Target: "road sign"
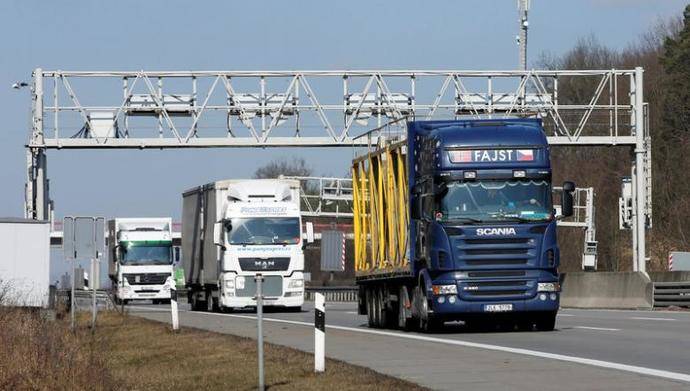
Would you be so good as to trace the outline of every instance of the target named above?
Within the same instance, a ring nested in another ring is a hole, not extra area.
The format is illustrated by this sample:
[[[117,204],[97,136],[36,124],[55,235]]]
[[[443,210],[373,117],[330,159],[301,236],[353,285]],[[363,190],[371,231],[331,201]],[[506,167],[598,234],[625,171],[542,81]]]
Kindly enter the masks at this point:
[[[342,272],[345,268],[345,236],[344,232],[335,230],[322,231],[321,244],[321,271],[331,271]]]
[[[104,253],[105,245],[105,221],[103,217],[65,217],[63,221],[63,249],[65,260],[88,259],[93,259],[97,258]]]

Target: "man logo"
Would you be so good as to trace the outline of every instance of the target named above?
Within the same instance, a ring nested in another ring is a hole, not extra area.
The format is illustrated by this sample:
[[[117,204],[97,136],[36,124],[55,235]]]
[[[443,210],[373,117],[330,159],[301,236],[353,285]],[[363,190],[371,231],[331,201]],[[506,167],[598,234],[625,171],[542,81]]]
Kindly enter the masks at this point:
[[[269,268],[269,267],[272,268],[275,266],[275,262],[273,261],[269,261],[263,260],[265,261],[256,261],[254,262],[255,266],[261,269],[265,270]]]
[[[476,235],[480,236],[501,235],[516,235],[516,232],[514,228],[480,228],[476,230]]]

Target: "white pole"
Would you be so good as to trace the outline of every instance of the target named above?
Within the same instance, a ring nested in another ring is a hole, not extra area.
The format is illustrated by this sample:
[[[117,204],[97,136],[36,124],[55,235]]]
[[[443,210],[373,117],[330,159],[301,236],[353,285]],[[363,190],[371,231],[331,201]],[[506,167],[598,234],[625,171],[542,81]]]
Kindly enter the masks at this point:
[[[259,378],[258,391],[265,391],[264,372],[264,361],[263,330],[262,326],[263,318],[263,297],[262,286],[263,278],[262,274],[259,273],[255,275],[256,287],[257,317],[257,326],[258,360],[258,374]]]
[[[315,293],[315,350],[314,348],[315,356],[315,372],[325,372],[325,299],[323,294],[319,293]]]
[[[75,313],[76,309],[75,300],[75,295],[76,273],[76,260],[72,260],[72,280],[70,306],[71,328],[72,332],[76,331],[75,330],[76,324]]]
[[[174,331],[180,330],[179,329],[178,306],[177,299],[177,295],[176,286],[173,282],[170,293],[171,299],[170,297],[171,309],[171,317],[172,327]]]
[[[96,269],[96,258],[91,258],[91,273],[89,277],[89,281],[92,292],[92,318],[91,327],[95,329],[96,323],[97,312],[96,289],[95,279]]]
[[[638,271],[642,272],[646,272],[646,243],[645,239],[646,227],[646,215],[645,211],[646,197],[645,187],[646,183],[646,174],[644,170],[644,160],[645,148],[644,115],[643,108],[644,104],[643,91],[643,69],[640,67],[635,67],[635,114],[636,118],[635,123],[636,141],[635,154],[636,176],[637,180],[636,185],[636,205],[637,215],[636,219],[637,239],[637,253]]]

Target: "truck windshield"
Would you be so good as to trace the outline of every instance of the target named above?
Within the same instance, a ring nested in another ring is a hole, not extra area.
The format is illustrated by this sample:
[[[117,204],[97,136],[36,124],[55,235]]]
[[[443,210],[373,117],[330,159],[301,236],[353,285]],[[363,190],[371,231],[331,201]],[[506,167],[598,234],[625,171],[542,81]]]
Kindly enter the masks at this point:
[[[542,221],[550,219],[552,215],[551,192],[549,182],[541,180],[512,180],[508,181],[492,180],[481,180],[483,181],[459,182],[452,182],[447,185],[448,190],[439,203],[436,218],[441,221],[464,220],[469,220],[473,222],[514,221]]]
[[[121,265],[168,265],[172,263],[172,248],[170,244],[139,244],[130,242],[121,244]]]
[[[295,217],[278,218],[266,217],[259,217],[257,218],[234,218],[230,220],[231,224],[228,233],[228,238],[229,244],[242,244],[253,245],[276,244],[296,244],[300,242],[300,225],[299,218]]]

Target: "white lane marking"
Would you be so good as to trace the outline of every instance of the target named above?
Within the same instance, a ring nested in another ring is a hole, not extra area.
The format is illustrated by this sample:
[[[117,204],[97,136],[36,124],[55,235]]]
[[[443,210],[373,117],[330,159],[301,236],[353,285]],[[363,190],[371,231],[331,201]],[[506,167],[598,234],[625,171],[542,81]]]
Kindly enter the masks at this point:
[[[675,321],[678,319],[670,318],[666,318],[648,317],[631,317],[628,319],[639,320],[649,320],[668,321]]]
[[[562,313],[558,313],[557,316],[564,317],[572,317],[576,315]]]
[[[592,309],[580,308],[566,307],[561,310],[566,310],[570,312],[579,312],[583,313],[592,312],[605,312],[624,313],[635,314],[633,313],[652,314],[664,314],[683,315],[690,314],[690,313],[686,312],[673,311],[669,310],[642,310],[620,309]]]
[[[622,371],[657,377],[679,381],[690,382],[690,374],[674,372],[624,364],[580,357],[563,355],[526,349],[487,344],[451,339],[445,339],[414,334],[404,334],[399,332],[385,331],[361,328],[332,325],[326,325],[326,328],[345,331],[360,333],[393,337],[458,346],[482,349],[517,354],[541,358],[551,359],[609,369],[614,369]],[[272,318],[263,318],[266,322],[283,323],[313,327],[313,323],[309,322],[295,321]],[[257,316],[214,313],[199,313],[201,314],[232,317],[243,319],[255,320]]]
[[[594,330],[601,331],[620,331],[620,329],[612,328],[602,328],[598,327],[580,326],[572,326],[573,328],[580,329]]]
[[[344,313],[349,314],[353,314],[357,315],[359,313],[355,311],[348,311]]]

